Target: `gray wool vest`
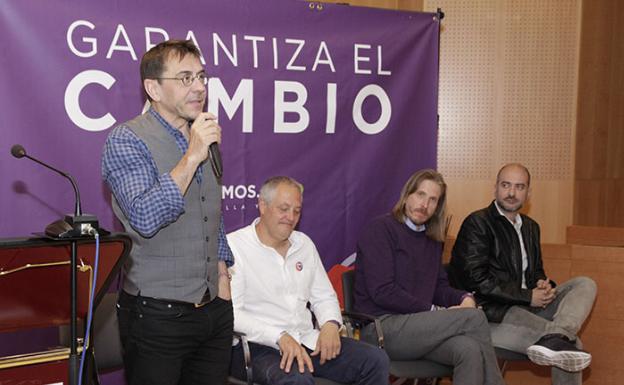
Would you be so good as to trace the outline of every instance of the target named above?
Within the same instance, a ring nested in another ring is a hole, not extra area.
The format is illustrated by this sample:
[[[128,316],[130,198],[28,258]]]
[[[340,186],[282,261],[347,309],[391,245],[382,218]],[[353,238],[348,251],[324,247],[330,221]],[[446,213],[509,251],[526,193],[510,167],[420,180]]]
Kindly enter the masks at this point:
[[[156,234],[149,238],[143,237],[134,230],[113,196],[112,202],[114,213],[122,223],[134,242],[129,258],[124,266],[124,290],[130,294],[195,303],[199,303],[208,288],[212,300],[218,292],[218,231],[221,213],[221,187],[211,171],[210,167],[204,167],[202,184],[198,184],[194,178],[184,196],[184,213],[174,222],[161,228]],[[159,175],[171,171],[181,159],[182,155],[174,139],[156,118],[149,113],[144,113],[125,124],[148,146],[157,167]]]

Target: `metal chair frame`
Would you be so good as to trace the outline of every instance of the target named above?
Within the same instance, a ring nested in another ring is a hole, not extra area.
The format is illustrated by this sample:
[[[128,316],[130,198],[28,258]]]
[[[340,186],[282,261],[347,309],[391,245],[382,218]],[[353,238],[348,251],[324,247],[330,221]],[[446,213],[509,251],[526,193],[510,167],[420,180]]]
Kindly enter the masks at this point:
[[[355,280],[355,270],[351,269],[346,271],[342,274],[342,281],[344,304],[343,318],[347,326],[348,333],[353,336],[355,332],[370,323],[374,324],[377,337],[377,345],[383,349],[385,341],[381,324],[378,318],[368,314],[353,312],[353,306],[354,302],[353,295]],[[390,365],[390,374],[399,379],[393,383],[401,383],[406,379],[423,379],[427,378],[432,379],[432,383],[435,384],[443,377],[451,377],[453,372],[453,367],[424,359],[404,361],[391,360]]]

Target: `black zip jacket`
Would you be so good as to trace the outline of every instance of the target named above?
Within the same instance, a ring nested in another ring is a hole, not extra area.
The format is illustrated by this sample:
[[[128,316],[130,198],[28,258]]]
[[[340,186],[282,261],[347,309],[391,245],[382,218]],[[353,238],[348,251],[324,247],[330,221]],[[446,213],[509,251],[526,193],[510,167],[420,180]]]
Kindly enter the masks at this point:
[[[513,305],[530,306],[532,294],[538,280],[546,278],[542,263],[539,225],[529,217],[521,214],[522,220],[521,232],[527,254],[528,264],[525,277],[527,289],[522,289],[522,255],[518,236],[513,226],[505,216],[500,215],[493,201],[488,207],[472,213],[463,222],[454,245],[448,272],[451,283],[454,287],[475,293],[477,304],[481,306],[490,322],[500,322],[509,308]],[[555,283],[551,281],[553,288]]]

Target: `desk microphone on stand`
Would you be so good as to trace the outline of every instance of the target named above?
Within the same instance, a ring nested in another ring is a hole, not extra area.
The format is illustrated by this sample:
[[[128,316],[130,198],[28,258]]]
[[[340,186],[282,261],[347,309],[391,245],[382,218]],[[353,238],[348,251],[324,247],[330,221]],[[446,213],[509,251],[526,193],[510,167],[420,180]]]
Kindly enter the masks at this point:
[[[78,187],[73,177],[69,174],[59,170],[54,167],[31,156],[27,155],[26,151],[22,145],[16,144],[11,147],[11,154],[18,159],[25,157],[61,175],[70,181],[74,190],[75,196],[75,209],[73,215],[67,214],[64,219],[58,220],[46,226],[45,233],[48,237],[55,239],[65,239],[70,241],[71,245],[70,274],[70,352],[68,360],[69,372],[69,385],[78,385],[78,377],[79,361],[77,351],[77,248],[77,243],[80,238],[88,237],[97,234],[98,230],[103,231],[99,229],[97,218],[93,215],[82,213]],[[83,349],[88,348],[83,345]]]
[[[98,230],[98,219],[93,215],[82,213],[79,189],[74,179],[71,175],[27,154],[23,146],[19,144],[14,144],[11,149],[11,154],[17,159],[25,157],[61,175],[69,180],[73,188],[75,195],[75,209],[73,215],[67,214],[63,220],[58,220],[46,226],[45,233],[48,236],[54,238],[67,238],[85,236],[89,236],[92,228]]]

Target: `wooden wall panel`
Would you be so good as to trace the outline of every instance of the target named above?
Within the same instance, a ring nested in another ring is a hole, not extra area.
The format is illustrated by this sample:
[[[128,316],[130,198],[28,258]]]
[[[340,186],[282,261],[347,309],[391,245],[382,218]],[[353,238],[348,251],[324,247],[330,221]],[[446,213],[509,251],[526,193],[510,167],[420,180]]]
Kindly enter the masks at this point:
[[[592,313],[588,322],[582,333],[582,339],[586,347],[593,355],[592,369],[587,384],[613,384],[620,383],[624,370],[618,363],[624,359],[624,350],[620,347],[624,346],[624,299],[621,294],[624,290],[624,282],[622,278],[624,274],[624,247],[606,247],[571,245],[572,270],[571,275],[584,275],[592,277],[598,285],[598,297]]]
[[[433,11],[440,7],[445,14],[442,24],[440,56],[438,160],[438,169],[449,179],[454,178],[468,180],[490,180],[501,162],[497,152],[500,134],[500,98],[501,74],[498,60],[500,40],[496,38],[502,24],[497,6],[498,0],[469,0],[435,1],[427,0],[425,4],[425,11]]]
[[[606,205],[606,190],[605,185],[609,182],[599,179],[582,179],[576,178],[574,185],[573,223],[576,225],[597,226],[603,225],[608,209]]]
[[[579,225],[624,227],[624,70],[624,25],[621,21],[624,17],[624,2],[617,0],[592,0],[583,6],[580,48],[577,130],[574,214],[574,223]]]
[[[575,188],[574,197],[574,218],[573,223],[577,225],[612,227],[624,227],[624,178],[620,178],[594,177],[596,178],[577,179],[574,184]]]
[[[532,172],[533,196],[526,212],[541,223],[544,242],[564,243],[566,226],[572,224],[573,214],[574,149],[576,113],[576,83],[581,2],[565,0],[550,1],[472,0],[425,0],[424,7],[427,12],[440,7],[446,15],[442,22],[439,107],[440,119],[438,147],[438,168],[444,175],[449,186],[448,198],[449,212],[454,218],[449,232],[454,235],[467,214],[488,204],[493,198],[493,186],[496,173],[505,162],[522,162]]]
[[[494,176],[489,184],[483,180],[465,180],[463,179],[444,177],[447,184],[447,212],[451,220],[449,230],[449,235],[455,237],[463,221],[467,215],[476,210],[489,205],[494,196]]]
[[[621,346],[624,346],[624,337],[622,333],[622,321],[602,318],[592,319],[585,329],[583,335],[583,341],[585,345],[591,352],[593,357],[591,367],[584,374],[584,385],[618,385],[622,383],[622,379],[624,375],[624,367],[620,365],[623,358]]]
[[[614,228],[616,227],[602,227],[580,226],[577,225],[573,226],[568,226],[566,234],[566,242],[569,244],[573,244],[595,246],[603,246],[624,247],[624,227]]]

